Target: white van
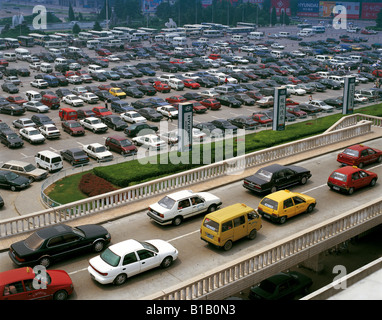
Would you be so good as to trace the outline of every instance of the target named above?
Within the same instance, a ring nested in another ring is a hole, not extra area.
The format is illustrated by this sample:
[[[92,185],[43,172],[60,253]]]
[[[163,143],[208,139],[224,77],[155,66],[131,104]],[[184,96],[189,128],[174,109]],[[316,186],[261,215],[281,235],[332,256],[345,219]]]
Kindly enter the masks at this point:
[[[59,65],[64,65],[68,64],[67,60],[64,58],[56,58],[54,62],[56,66]]]
[[[255,40],[259,40],[263,38],[264,37],[264,33],[262,32],[250,32],[249,36],[248,34],[248,39]]]
[[[209,39],[204,37],[200,38],[196,41],[198,42],[203,43],[208,43],[209,41]]]
[[[58,171],[62,169],[63,167],[63,162],[62,157],[58,154],[54,152],[47,150],[42,150],[44,151],[39,151],[35,156],[35,160],[37,167],[39,167],[47,170],[50,172]]]
[[[172,41],[172,44],[176,46],[183,46],[187,44],[187,38],[185,37],[174,37]]]
[[[86,44],[87,48],[91,50],[94,49],[95,49],[100,46],[101,42],[98,40],[88,40]]]
[[[113,39],[108,41],[109,45],[115,48],[117,48],[123,45],[123,44],[122,40],[118,39]]]
[[[308,37],[313,35],[313,31],[308,29],[304,29],[302,30],[296,35],[304,37]]]
[[[6,52],[8,53],[4,53],[3,57],[9,62],[13,62],[16,61],[17,57],[16,59],[16,54],[11,52]]]
[[[284,37],[285,38],[290,36],[290,32],[279,32],[279,37]]]
[[[282,57],[283,56],[283,52],[281,51],[274,50],[270,52],[270,55],[275,58],[279,58],[278,59]]]
[[[184,89],[184,84],[181,80],[176,78],[173,78],[168,81],[168,84],[172,89],[180,91]]]
[[[174,49],[174,53],[185,53],[185,48],[179,47],[175,47]]]
[[[322,62],[327,61],[328,61],[332,58],[331,57],[324,55],[317,55],[316,54],[315,59]]]
[[[154,37],[154,41],[157,42],[163,42],[165,39],[164,35],[157,35]]]
[[[101,66],[95,65],[91,64],[93,65],[89,65],[88,68],[88,72],[90,73],[103,72],[106,70],[103,70]]]
[[[323,78],[328,78],[330,74],[328,73],[330,72],[323,71],[319,71],[315,73]]]
[[[341,76],[334,75],[330,75],[328,78],[329,80],[333,80],[338,82],[341,83],[342,87],[344,84],[344,78]]]
[[[239,43],[245,43],[247,42],[244,36],[242,35],[233,35],[231,38],[231,40]]]
[[[59,49],[55,48],[51,48],[47,51],[50,51],[48,52],[55,56],[58,56],[62,54],[62,51]]]
[[[21,48],[16,48],[18,49],[15,49],[16,58],[19,60],[26,60],[29,56],[30,58],[30,54],[29,50]]]
[[[68,52],[73,53],[79,53],[83,51],[81,49],[77,47],[71,47],[73,46],[69,47],[68,48]]]
[[[38,92],[33,90],[29,90],[28,92],[27,90],[25,94],[28,101],[40,101],[42,98],[41,94]]]
[[[46,73],[51,73],[53,70],[53,68],[51,64],[49,63],[44,62],[40,64],[40,71]]]
[[[358,55],[352,55],[349,57],[351,61],[359,63],[363,62],[362,61],[362,56]]]
[[[219,86],[215,88],[215,92],[217,92],[217,93],[225,95],[226,94],[231,94],[235,93],[235,89],[231,86],[226,85],[222,85],[220,86]]]

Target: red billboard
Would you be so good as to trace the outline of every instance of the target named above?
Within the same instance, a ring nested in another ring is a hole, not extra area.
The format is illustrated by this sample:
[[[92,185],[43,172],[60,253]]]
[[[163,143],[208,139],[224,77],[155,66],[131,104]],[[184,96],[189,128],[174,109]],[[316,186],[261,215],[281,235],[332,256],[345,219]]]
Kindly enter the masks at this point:
[[[382,10],[382,3],[378,3],[376,2],[374,3],[363,3],[362,6],[362,10],[361,19],[371,19],[375,20],[380,10]]]
[[[276,9],[276,15],[279,16],[280,16],[282,11],[283,11],[289,16],[291,15],[290,4],[290,0],[271,0],[271,11],[273,7],[274,8]]]

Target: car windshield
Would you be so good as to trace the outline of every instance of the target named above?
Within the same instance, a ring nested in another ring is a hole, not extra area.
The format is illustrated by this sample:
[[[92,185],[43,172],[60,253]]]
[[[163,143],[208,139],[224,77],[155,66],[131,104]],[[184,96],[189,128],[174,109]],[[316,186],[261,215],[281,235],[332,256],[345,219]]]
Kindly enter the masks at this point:
[[[32,164],[28,164],[28,165],[24,167],[25,172],[30,172],[36,169],[36,167]]]
[[[271,293],[273,293],[275,291],[276,287],[276,285],[272,282],[268,280],[265,280],[260,283],[259,288],[260,288],[265,291]]]
[[[158,204],[167,209],[171,209],[174,205],[175,204],[175,200],[167,196],[163,198],[158,202]]]
[[[37,232],[35,232],[26,239],[25,239],[24,243],[28,248],[32,250],[36,250],[39,249],[44,241],[44,239],[43,239],[39,236]]]
[[[121,258],[120,256],[116,254],[108,248],[100,255],[100,256],[103,261],[110,265],[114,267],[118,266],[119,262]]]
[[[106,147],[105,146],[101,146],[96,148],[95,147],[95,152],[105,152],[106,151]]]
[[[261,204],[271,209],[276,210],[278,209],[278,202],[274,200],[270,199],[266,197],[261,201]]]
[[[203,223],[204,226],[209,229],[215,232],[218,232],[219,228],[219,224],[216,222],[208,218],[206,218]]]
[[[125,139],[127,140],[121,140],[120,143],[122,147],[129,146],[133,145],[132,144],[129,140]]]
[[[347,148],[347,149],[344,150],[343,153],[350,156],[354,157],[358,157],[359,155],[359,151]]]
[[[35,135],[39,134],[39,131],[37,130],[31,130],[30,132],[29,130],[29,135]]]
[[[84,152],[80,151],[76,152],[75,152],[72,154],[76,157],[85,157],[86,155]]]
[[[267,171],[263,169],[260,169],[257,173],[256,171],[256,175],[260,176],[261,179],[262,177],[262,179],[267,181],[271,181],[272,175],[272,173]]]
[[[9,134],[8,137],[9,140],[15,140],[19,138],[19,136],[15,133],[11,133],[13,134]]]
[[[337,172],[333,172],[330,177],[336,180],[343,181],[341,182],[346,182],[347,180],[347,176],[345,174]]]
[[[81,127],[81,125],[79,123],[75,122],[76,123],[71,123],[70,126],[72,128]]]
[[[154,252],[158,253],[159,251],[155,246],[148,242],[142,242],[138,241],[144,248]]]

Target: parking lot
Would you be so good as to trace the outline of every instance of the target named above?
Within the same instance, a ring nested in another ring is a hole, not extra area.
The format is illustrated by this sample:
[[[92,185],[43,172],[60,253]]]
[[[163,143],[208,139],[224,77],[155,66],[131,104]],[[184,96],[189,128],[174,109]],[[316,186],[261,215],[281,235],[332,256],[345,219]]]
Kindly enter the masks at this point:
[[[82,147],[87,144],[96,143],[104,144],[107,137],[113,134],[124,135],[123,131],[116,131],[110,128],[104,133],[94,133],[88,130],[84,136],[74,137],[62,131],[59,110],[50,110],[46,114],[52,119],[61,133],[60,138],[52,140],[47,139],[44,143],[33,145],[25,140],[22,148],[11,149],[1,144],[0,165],[9,160],[20,160],[35,164],[34,156],[38,151],[49,150],[58,153],[62,150],[69,148]],[[251,116],[255,113],[265,111],[270,108],[261,108],[256,104],[254,105],[242,105],[238,108],[232,108],[224,106],[217,110],[210,110],[202,114],[194,113],[193,121],[195,125],[202,122],[207,122],[219,119],[229,119],[239,116]],[[263,43],[267,40],[272,40],[284,46],[283,52],[290,52],[299,49],[298,41],[294,41],[284,38],[273,39],[268,36],[283,30],[287,30],[292,34],[299,32],[296,26],[280,28],[265,28],[264,32],[266,36],[263,40],[256,41],[252,40],[249,44]],[[0,210],[3,218],[9,218],[16,214],[27,214],[27,209],[22,213],[12,205],[16,200],[20,201],[24,191],[14,193],[5,189],[1,189],[0,194],[6,202],[6,206]],[[29,68],[30,62],[17,60],[19,61],[9,63],[9,68],[28,68],[31,72],[30,76],[18,78],[23,82],[19,85],[20,92],[16,95],[26,98],[24,93],[30,90],[37,91],[29,84],[40,71]],[[310,94],[314,100],[322,100],[342,96],[343,89],[335,90],[328,89],[323,92],[315,92],[298,96],[293,95],[289,98],[298,103],[308,103]],[[338,38],[342,34],[347,34],[344,30],[329,29],[323,34],[319,34],[309,37],[306,41],[324,40],[329,37]],[[159,62],[153,57],[127,61],[109,62],[109,66],[104,70],[110,70],[114,67],[129,64],[135,65],[139,63]],[[159,133],[176,129],[178,124],[177,120],[169,121],[165,118],[158,122],[147,122],[159,126]],[[23,117],[29,118],[36,113],[27,110],[22,116],[14,116],[6,114],[0,114],[0,120],[8,124],[14,131],[19,132],[11,125],[13,120]],[[202,87],[198,89],[185,89],[181,91],[172,90],[168,93],[157,92],[155,96],[165,99],[173,95],[182,95],[188,92],[200,92],[206,89]],[[71,90],[79,86],[97,86],[105,83],[92,80],[92,83],[86,83],[78,85],[70,84],[65,87]],[[368,39],[367,45],[380,41],[380,35],[364,35],[358,34],[355,36],[361,36]],[[74,109],[90,109],[96,106],[105,106],[103,101],[96,104],[85,104],[80,107],[74,107]],[[42,46],[35,46],[27,49],[33,54],[47,51]],[[357,89],[374,87],[374,82],[358,83]],[[131,159],[132,157],[124,157],[114,152],[114,158],[117,162]],[[236,48],[233,54],[245,57],[251,54]],[[90,50],[86,48],[80,48],[91,57],[97,56],[94,50]],[[141,47],[155,46],[153,42],[145,41],[137,45]],[[128,97],[123,100],[130,103],[147,98],[146,96],[140,99]],[[271,129],[271,125],[266,126],[260,126],[254,131]],[[157,68],[155,78],[167,73]],[[228,41],[230,36],[211,40],[212,43],[218,40]],[[64,170],[73,168],[68,162],[64,161]],[[1,90],[0,95],[5,98],[11,95]],[[38,188],[42,182],[34,182],[33,188]],[[90,160],[90,166],[98,165],[95,160]],[[318,117],[327,115],[327,112],[319,112]],[[5,53],[14,51],[14,48],[1,51]],[[333,113],[341,113],[342,109],[336,109]],[[204,54],[208,55],[213,51],[207,50]],[[55,91],[58,87],[45,89]],[[305,121],[306,119],[296,119],[293,123],[297,121]],[[358,73],[353,68],[349,73]],[[258,63],[249,63],[245,65],[258,65]],[[139,78],[126,79],[131,82]],[[193,40],[188,39],[190,48]],[[61,107],[68,106],[61,101]],[[88,66],[84,65],[82,69],[87,70]],[[204,69],[189,72],[207,71]],[[170,54],[168,50],[164,50],[166,55]],[[295,57],[288,60],[293,63]],[[268,79],[259,79],[256,81],[264,81]],[[363,52],[352,52],[357,55]],[[139,79],[149,78],[147,75]],[[238,64],[237,69],[244,65]],[[357,107],[367,104],[357,104]],[[114,81],[107,80],[106,84]],[[117,51],[117,55],[124,54]],[[178,72],[174,75],[186,73]],[[252,79],[247,83],[254,83]],[[312,118],[309,114],[307,119]],[[113,82],[121,82],[122,80]]]

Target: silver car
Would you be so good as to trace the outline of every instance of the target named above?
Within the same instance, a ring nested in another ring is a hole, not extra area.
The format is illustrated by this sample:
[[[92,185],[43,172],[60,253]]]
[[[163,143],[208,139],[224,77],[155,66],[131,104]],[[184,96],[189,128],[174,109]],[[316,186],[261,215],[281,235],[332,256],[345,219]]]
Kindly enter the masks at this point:
[[[40,113],[45,113],[49,111],[49,107],[38,101],[31,101],[24,103],[23,106],[26,110],[35,112]]]
[[[1,170],[5,170],[14,172],[20,175],[27,177],[30,181],[30,182],[42,180],[46,178],[48,174],[47,170],[36,168],[34,165],[27,162],[15,160],[11,160],[6,162],[0,167]]]

